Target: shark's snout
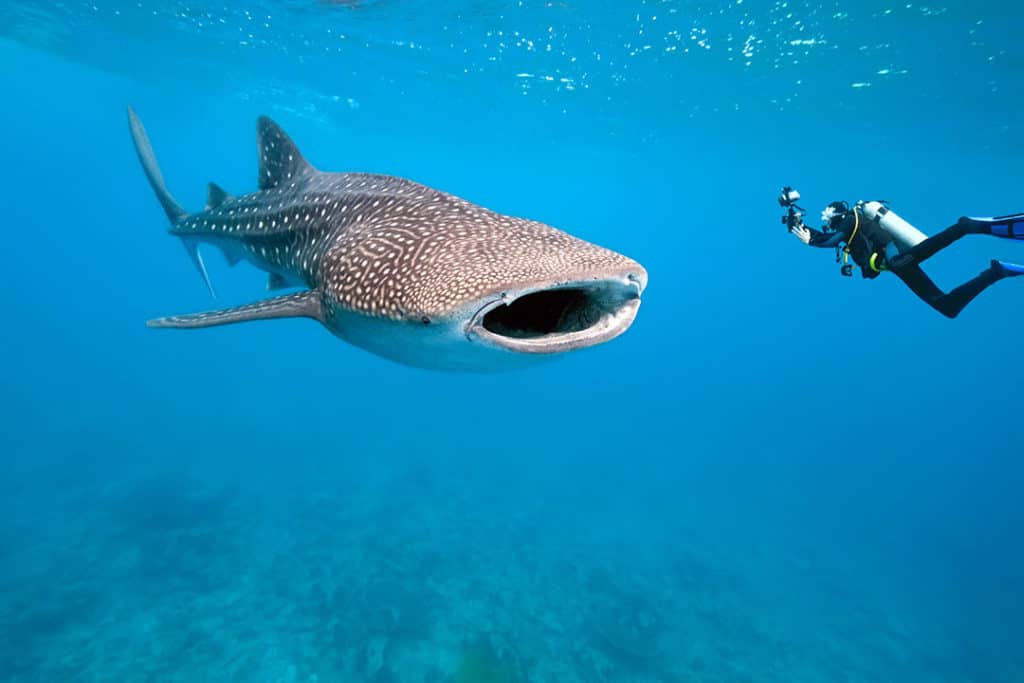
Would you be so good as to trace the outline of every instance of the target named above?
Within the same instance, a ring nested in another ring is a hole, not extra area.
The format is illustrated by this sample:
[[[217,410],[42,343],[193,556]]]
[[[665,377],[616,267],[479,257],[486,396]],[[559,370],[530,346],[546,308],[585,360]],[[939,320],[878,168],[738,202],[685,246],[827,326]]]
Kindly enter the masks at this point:
[[[536,284],[513,292],[507,291],[486,303],[469,322],[466,334],[472,341],[519,353],[549,354],[580,349],[608,341],[625,332],[635,319],[648,276],[641,266],[630,270],[605,277],[593,277]]]

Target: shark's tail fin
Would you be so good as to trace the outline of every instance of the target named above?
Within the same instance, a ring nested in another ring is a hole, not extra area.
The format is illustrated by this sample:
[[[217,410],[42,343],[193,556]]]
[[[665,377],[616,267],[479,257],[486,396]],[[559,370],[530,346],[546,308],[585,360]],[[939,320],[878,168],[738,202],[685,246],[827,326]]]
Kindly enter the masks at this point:
[[[188,216],[184,208],[173,198],[166,186],[154,153],[143,125],[133,109],[129,106],[128,113],[131,132],[137,153],[146,175],[156,195],[173,225]],[[198,249],[198,241],[194,238],[182,237],[183,245],[212,295],[216,296],[201,255]]]

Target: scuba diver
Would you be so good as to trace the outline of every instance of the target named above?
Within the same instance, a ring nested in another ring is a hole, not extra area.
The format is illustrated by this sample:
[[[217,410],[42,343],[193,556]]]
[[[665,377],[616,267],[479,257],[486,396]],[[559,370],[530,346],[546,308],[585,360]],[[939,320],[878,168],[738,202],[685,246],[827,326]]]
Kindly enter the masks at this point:
[[[778,203],[788,211],[781,219],[790,233],[809,246],[835,248],[837,263],[842,258],[841,275],[852,276],[851,260],[860,267],[863,278],[872,279],[887,271],[896,275],[921,299],[946,317],[955,318],[971,301],[992,284],[1004,278],[1024,275],[1024,266],[992,259],[989,268],[949,292],[943,292],[920,267],[921,263],[965,235],[980,234],[1024,241],[1024,213],[992,218],[960,217],[956,223],[929,238],[878,201],[859,202],[851,208],[845,201],[831,202],[822,213],[822,230],[809,229],[803,222],[804,209],[796,205],[801,195],[789,186],[783,188]]]

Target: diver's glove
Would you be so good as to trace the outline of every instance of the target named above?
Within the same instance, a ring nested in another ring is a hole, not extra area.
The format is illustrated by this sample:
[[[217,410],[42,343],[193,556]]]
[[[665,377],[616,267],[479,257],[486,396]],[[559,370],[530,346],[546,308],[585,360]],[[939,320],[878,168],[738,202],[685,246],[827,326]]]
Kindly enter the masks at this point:
[[[790,232],[796,236],[801,241],[805,244],[809,244],[811,237],[810,229],[803,225],[798,225],[790,228]]]

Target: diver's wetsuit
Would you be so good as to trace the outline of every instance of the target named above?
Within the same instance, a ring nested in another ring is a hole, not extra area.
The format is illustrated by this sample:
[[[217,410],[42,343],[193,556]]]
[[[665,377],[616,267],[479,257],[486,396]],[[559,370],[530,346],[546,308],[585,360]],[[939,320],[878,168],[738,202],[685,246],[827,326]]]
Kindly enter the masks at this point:
[[[836,247],[845,242],[848,246],[851,258],[861,269],[864,278],[876,278],[884,269],[893,272],[920,298],[946,317],[954,318],[976,297],[988,287],[1003,278],[1017,273],[1010,273],[996,261],[974,278],[947,293],[943,292],[920,267],[920,263],[967,234],[985,234],[1022,239],[1012,232],[1021,219],[1021,215],[990,220],[961,217],[957,223],[930,237],[890,260],[886,256],[886,248],[892,241],[891,236],[874,220],[869,219],[858,211],[857,217],[851,209],[842,219],[833,232],[824,232],[808,228],[811,235],[809,245],[821,247]]]

